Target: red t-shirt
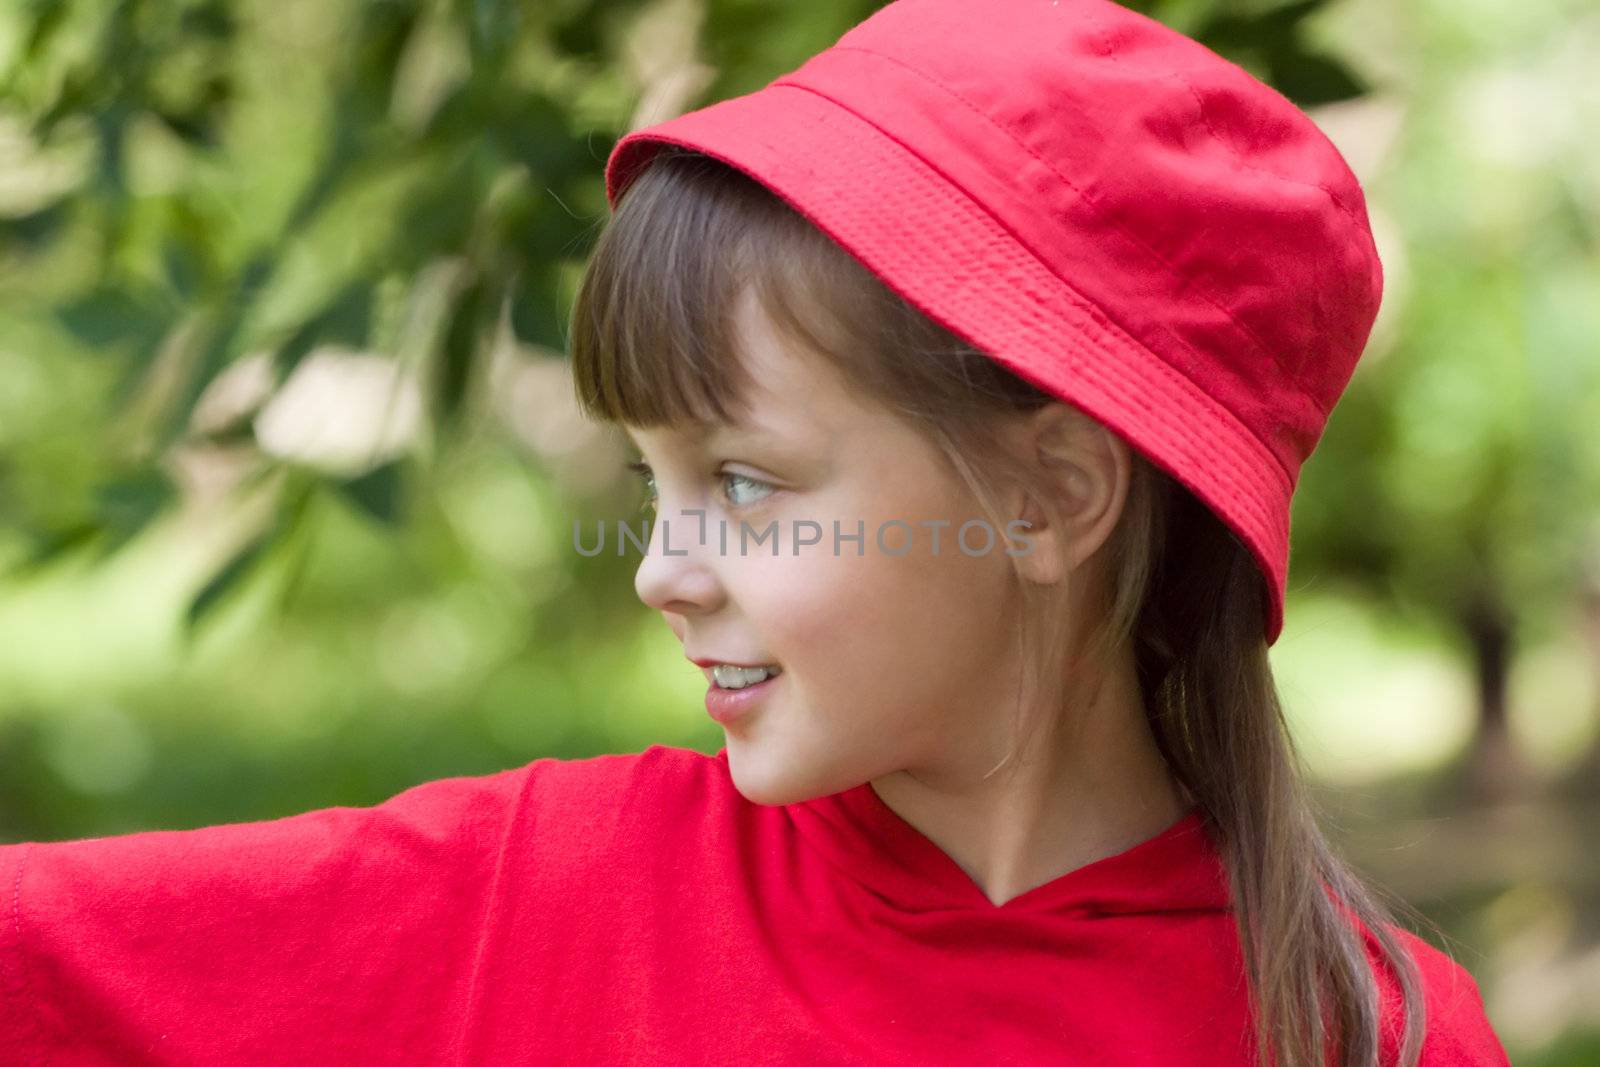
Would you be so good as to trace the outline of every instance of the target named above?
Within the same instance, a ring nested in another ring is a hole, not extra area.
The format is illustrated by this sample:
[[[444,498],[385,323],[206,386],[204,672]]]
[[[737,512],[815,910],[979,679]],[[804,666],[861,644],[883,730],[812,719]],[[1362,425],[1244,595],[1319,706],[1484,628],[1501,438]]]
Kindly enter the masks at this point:
[[[1239,953],[1218,859],[1194,811],[1157,836],[995,906],[951,858],[881,801],[869,785],[787,807],[750,804],[733,788],[725,757],[657,745],[637,754],[536,762],[497,774],[429,781],[372,808],[330,808],[272,821],[0,847],[0,1062],[7,1064],[788,1064],[1246,1064],[1247,1015]],[[1427,975],[1429,1030],[1424,1059],[1429,1066],[1507,1064],[1470,974],[1419,939],[1403,933]]]

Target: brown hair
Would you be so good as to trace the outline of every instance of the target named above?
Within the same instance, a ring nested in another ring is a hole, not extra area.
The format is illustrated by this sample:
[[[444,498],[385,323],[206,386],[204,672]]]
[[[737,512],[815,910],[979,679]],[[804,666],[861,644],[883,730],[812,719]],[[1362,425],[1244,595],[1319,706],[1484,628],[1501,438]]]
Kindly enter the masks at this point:
[[[1279,701],[1264,643],[1265,583],[1251,555],[1229,528],[1175,480],[1130,448],[1134,473],[1112,547],[1113,599],[1080,662],[1130,647],[1151,731],[1174,776],[1198,806],[1225,865],[1253,1004],[1258,1062],[1287,1067],[1370,1067],[1378,1062],[1383,1009],[1357,919],[1370,932],[1400,982],[1405,1022],[1399,1064],[1417,1063],[1425,1022],[1417,966],[1390,930],[1391,912],[1334,852],[1322,832]],[[1025,486],[1053,521],[1052,494],[1018,466],[993,431],[1001,419],[1057,401],[917,310],[779,198],[738,170],[692,151],[667,147],[630,185],[590,259],[572,311],[569,345],[579,403],[592,418],[644,428],[737,419],[748,381],[731,332],[732,303],[749,286],[776,327],[830,361],[848,381],[925,432],[997,526],[1004,525],[993,504],[1002,486]],[[1035,691],[1058,696],[1078,654],[1063,603],[1065,582],[1045,590],[1023,581],[1025,659]]]

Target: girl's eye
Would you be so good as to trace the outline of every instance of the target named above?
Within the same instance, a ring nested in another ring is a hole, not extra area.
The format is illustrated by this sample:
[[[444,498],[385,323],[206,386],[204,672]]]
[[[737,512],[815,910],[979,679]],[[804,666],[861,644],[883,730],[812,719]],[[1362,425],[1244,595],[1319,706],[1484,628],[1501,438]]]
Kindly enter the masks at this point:
[[[774,489],[770,484],[738,473],[724,472],[721,476],[724,488],[730,490],[726,494],[729,501],[735,507],[745,506],[768,495]],[[641,476],[648,496],[641,506],[641,510],[648,510],[655,507],[657,499],[657,490],[652,471],[643,461],[634,461],[626,464],[627,469]],[[746,493],[757,494],[750,499]]]
[[[645,501],[641,504],[640,511],[647,511],[654,508],[656,501],[656,487],[651,469],[645,463],[638,461],[626,463],[627,469],[641,476],[644,483],[647,495]]]
[[[736,507],[744,506],[762,498],[770,493],[773,487],[767,483],[747,476],[731,472],[725,472],[722,476],[724,486],[741,485],[748,488],[752,488],[760,494],[753,499],[737,500],[732,492],[728,494],[729,501]]]

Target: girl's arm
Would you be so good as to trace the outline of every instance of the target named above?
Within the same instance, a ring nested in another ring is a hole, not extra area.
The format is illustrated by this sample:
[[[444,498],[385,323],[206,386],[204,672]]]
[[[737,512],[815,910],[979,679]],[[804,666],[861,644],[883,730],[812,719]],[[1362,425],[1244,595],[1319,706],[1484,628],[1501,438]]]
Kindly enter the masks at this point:
[[[29,1064],[445,1062],[456,1034],[442,1007],[466,1003],[482,910],[490,897],[495,861],[537,763],[494,775],[427,782],[372,808],[337,807],[270,821],[62,842],[0,845],[0,1062]]]

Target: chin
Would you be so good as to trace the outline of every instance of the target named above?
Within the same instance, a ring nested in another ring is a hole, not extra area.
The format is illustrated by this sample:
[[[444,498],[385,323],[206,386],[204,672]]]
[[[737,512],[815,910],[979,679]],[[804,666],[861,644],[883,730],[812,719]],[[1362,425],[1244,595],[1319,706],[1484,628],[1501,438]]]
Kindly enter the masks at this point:
[[[737,791],[747,800],[755,804],[767,806],[780,806],[808,799],[802,792],[796,790],[794,780],[780,771],[772,773],[762,768],[750,768],[736,756],[736,746],[730,742],[728,749],[728,760],[731,780]]]
[[[727,746],[730,776],[737,791],[751,803],[767,806],[780,806],[808,801],[840,791],[855,783],[831,785],[816,767],[808,767],[796,759],[779,754],[776,758],[768,759],[761,746],[744,744],[730,735]]]
[[[753,805],[780,806],[811,799],[816,793],[805,791],[805,776],[792,761],[786,765],[782,759],[770,764],[732,737],[728,737],[728,774],[733,780],[733,787]]]

